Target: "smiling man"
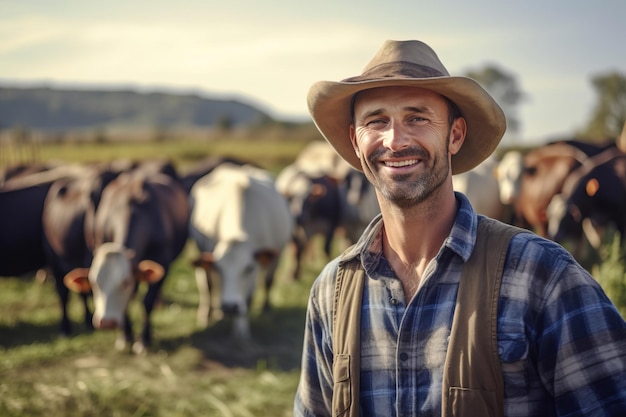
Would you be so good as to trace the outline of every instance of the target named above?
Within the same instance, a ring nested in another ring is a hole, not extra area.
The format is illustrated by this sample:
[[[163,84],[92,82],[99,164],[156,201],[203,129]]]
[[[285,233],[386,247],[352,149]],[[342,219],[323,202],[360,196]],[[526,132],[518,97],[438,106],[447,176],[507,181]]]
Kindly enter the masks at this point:
[[[626,416],[626,323],[594,279],[559,244],[476,214],[466,197],[452,189],[452,175],[474,168],[495,150],[506,128],[504,113],[490,95],[476,82],[466,77],[451,77],[430,46],[418,41],[387,41],[360,75],[338,82],[323,81],[312,85],[308,98],[310,112],[320,132],[344,159],[363,173],[374,186],[381,210],[357,243],[325,267],[312,286],[307,313],[301,378],[294,405],[294,416]]]

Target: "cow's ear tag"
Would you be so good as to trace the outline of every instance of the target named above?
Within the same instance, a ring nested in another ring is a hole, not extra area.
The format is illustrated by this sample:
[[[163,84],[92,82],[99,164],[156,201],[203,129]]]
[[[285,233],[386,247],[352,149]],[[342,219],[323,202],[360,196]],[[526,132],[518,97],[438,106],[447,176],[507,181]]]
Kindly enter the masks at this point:
[[[157,282],[164,278],[165,270],[163,266],[151,260],[143,260],[138,264],[139,276],[139,280],[144,282],[153,283]]]
[[[587,182],[586,187],[586,192],[589,197],[593,197],[596,194],[600,187],[599,182],[596,178],[592,178]]]

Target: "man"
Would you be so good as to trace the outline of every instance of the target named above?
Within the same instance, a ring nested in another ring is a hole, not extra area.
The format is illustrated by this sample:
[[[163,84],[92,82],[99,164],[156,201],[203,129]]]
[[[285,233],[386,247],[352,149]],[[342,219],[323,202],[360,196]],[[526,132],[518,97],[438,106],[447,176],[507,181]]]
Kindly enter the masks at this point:
[[[472,169],[492,153],[505,131],[505,117],[499,106],[479,84],[468,78],[450,76],[431,47],[419,41],[387,41],[360,75],[340,82],[319,82],[313,85],[307,98],[311,115],[321,133],[343,158],[366,175],[375,187],[382,214],[374,219],[357,244],[326,266],[312,287],[307,313],[301,376],[294,407],[294,416],[360,415],[365,416],[402,416],[483,415],[470,401],[453,399],[441,387],[447,376],[446,358],[461,276],[476,246],[478,224],[490,221],[476,214],[465,196],[452,190],[452,175]],[[499,366],[503,388],[495,400],[499,407],[486,406],[490,415],[525,416],[626,416],[626,323],[594,279],[560,246],[526,231],[515,234],[504,249],[505,260],[496,297],[497,348],[493,349]],[[334,351],[339,323],[334,322],[335,307],[343,306],[336,289],[337,273],[352,261],[365,274],[357,306],[360,311],[358,354],[348,359],[361,366],[356,377],[336,364],[345,357]],[[471,364],[456,371],[466,375],[485,374],[484,367]],[[348,408],[332,411],[334,396],[343,395]],[[339,389],[346,379],[352,383],[346,391]],[[453,403],[442,408],[442,397]],[[488,317],[472,318],[479,324]],[[465,337],[472,340],[473,330]]]

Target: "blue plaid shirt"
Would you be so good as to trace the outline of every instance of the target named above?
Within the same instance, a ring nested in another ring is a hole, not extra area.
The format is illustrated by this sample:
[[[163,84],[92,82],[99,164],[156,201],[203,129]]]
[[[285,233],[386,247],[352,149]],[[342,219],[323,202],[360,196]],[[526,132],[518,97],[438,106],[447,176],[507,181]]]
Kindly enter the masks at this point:
[[[504,414],[509,417],[590,416],[626,416],[626,323],[595,280],[559,245],[530,233],[519,233],[511,242],[503,275],[498,318],[498,342],[505,387]],[[473,250],[478,218],[465,196],[456,193],[460,206],[454,225],[438,254],[428,267],[417,292],[407,306],[400,283],[382,254],[380,217],[374,220],[350,253],[351,257],[359,256],[367,277],[362,301],[360,403],[362,416],[441,416],[442,376],[461,269]],[[332,347],[332,311],[334,286],[338,257],[326,266],[312,287],[307,311],[301,377],[295,399],[294,416],[331,416],[333,352]]]

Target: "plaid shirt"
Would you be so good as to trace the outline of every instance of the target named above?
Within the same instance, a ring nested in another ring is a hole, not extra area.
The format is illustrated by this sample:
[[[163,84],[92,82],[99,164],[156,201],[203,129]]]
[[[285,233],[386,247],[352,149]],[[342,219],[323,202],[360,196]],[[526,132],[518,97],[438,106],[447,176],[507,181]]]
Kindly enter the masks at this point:
[[[520,233],[511,240],[504,271],[498,313],[498,343],[505,386],[504,413],[507,417],[525,416],[626,416],[626,323],[595,280],[559,245],[530,233]],[[428,266],[415,296],[406,305],[400,282],[383,256],[381,242],[381,217],[376,218],[350,252],[349,257],[359,256],[367,277],[362,301],[360,403],[362,416],[441,416],[442,376],[459,281],[463,265],[473,250],[478,218],[465,196],[456,194],[460,207],[451,232],[434,260]],[[333,353],[332,348],[332,305],[338,258],[327,265],[312,286],[307,312],[301,377],[294,405],[294,416],[327,416],[331,415]]]

